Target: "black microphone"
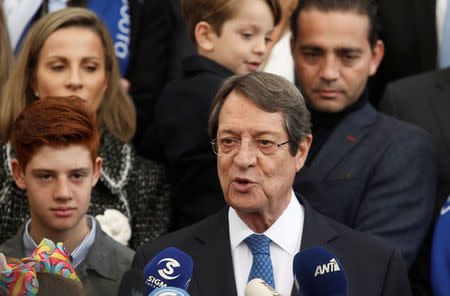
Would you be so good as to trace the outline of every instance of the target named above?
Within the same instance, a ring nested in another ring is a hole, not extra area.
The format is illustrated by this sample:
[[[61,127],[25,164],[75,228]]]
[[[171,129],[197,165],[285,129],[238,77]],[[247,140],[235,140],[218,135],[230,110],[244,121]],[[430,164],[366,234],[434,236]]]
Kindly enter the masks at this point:
[[[294,280],[301,296],[348,296],[348,281],[343,267],[337,258],[330,251],[323,247],[314,247],[299,252],[295,255],[293,263]]]
[[[141,271],[135,269],[131,269],[126,271],[122,277],[119,287],[118,296],[145,296],[145,279]]]

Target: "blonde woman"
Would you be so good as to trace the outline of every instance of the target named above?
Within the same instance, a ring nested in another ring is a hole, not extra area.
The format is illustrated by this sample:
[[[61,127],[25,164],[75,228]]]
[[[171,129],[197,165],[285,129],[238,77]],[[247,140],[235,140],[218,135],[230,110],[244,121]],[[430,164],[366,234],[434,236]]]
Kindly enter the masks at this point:
[[[120,86],[120,77],[118,64],[111,39],[107,28],[94,13],[82,8],[69,8],[46,15],[33,25],[25,38],[0,103],[0,136],[4,143],[0,150],[0,178],[1,182],[0,201],[0,243],[15,234],[20,226],[27,218],[28,207],[25,194],[14,185],[9,164],[14,155],[9,142],[13,122],[21,110],[36,99],[58,96],[81,100],[96,114],[98,128],[102,135],[99,155],[103,158],[103,167],[99,183],[94,187],[89,211],[90,215],[100,215],[98,219],[104,222],[102,228],[118,240],[126,244],[129,233],[127,226],[131,223],[131,238],[127,245],[133,248],[166,232],[169,226],[170,192],[164,167],[156,163],[137,156],[129,143],[132,139],[136,129],[136,112],[132,100]],[[117,210],[108,212],[104,215],[105,210]]]

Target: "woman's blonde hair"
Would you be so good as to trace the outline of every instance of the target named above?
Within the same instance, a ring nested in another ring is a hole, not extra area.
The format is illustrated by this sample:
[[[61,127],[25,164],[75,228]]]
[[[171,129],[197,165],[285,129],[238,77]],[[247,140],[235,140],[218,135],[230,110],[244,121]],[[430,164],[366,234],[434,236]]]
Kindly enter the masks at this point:
[[[14,58],[9,38],[9,34],[7,29],[5,16],[3,10],[1,1],[0,4],[0,66],[1,64],[0,71],[0,93],[3,89],[3,87],[7,80],[11,70],[13,63]]]
[[[41,50],[45,42],[52,33],[62,28],[75,27],[87,28],[98,34],[104,47],[106,75],[109,82],[102,101],[97,112],[97,123],[100,130],[105,126],[116,138],[123,142],[131,141],[136,129],[136,113],[134,105],[130,97],[120,85],[120,75],[118,63],[109,31],[102,21],[92,12],[83,8],[67,8],[44,16],[33,25],[27,34],[21,48],[5,88],[0,105],[0,140],[7,142],[10,138],[13,124],[22,109],[36,99],[30,84],[36,79],[36,70]]]

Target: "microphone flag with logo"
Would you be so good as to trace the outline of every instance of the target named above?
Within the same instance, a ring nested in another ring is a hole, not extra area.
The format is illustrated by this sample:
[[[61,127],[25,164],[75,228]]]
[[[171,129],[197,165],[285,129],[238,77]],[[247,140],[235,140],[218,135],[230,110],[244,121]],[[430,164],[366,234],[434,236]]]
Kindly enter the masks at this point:
[[[191,280],[193,268],[193,262],[191,257],[175,247],[169,247],[157,254],[147,265],[144,270],[146,293],[147,295],[157,288],[166,287],[171,287],[180,288],[186,290]]]
[[[158,288],[156,289],[147,296],[191,296],[183,289],[182,289],[171,287],[161,287],[163,288]]]
[[[348,281],[343,266],[336,257],[330,251],[323,247],[319,246],[303,250],[296,254],[293,261],[294,280],[301,296],[348,296]]]

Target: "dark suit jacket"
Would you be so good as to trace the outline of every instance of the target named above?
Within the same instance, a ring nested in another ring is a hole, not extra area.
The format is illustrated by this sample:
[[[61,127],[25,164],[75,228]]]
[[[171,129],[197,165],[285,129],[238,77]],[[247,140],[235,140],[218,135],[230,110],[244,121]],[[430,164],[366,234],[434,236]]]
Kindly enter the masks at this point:
[[[305,218],[301,246],[301,250],[315,246],[323,246],[328,249],[339,259],[343,266],[348,279],[349,287],[349,296],[364,296],[379,295],[406,296],[411,294],[405,269],[401,256],[398,251],[375,239],[368,235],[354,231],[316,212],[301,197],[300,199],[305,208]],[[228,221],[228,206],[218,213],[198,223],[173,233],[167,235],[158,240],[140,247],[137,251],[132,263],[133,267],[142,270],[155,255],[167,247],[173,246],[185,252],[193,258],[194,268],[192,279],[188,291],[193,296],[201,295],[232,296],[237,295],[230,247]],[[293,276],[291,270],[286,270],[286,276]]]
[[[317,211],[351,228],[372,234],[389,244],[401,250],[408,267],[413,262],[430,223],[435,199],[435,166],[431,138],[425,131],[406,123],[376,112],[369,103],[347,115],[334,130],[316,155],[310,167],[305,167],[297,174],[294,184],[294,190],[301,193]]]
[[[168,163],[170,179],[173,186],[173,213],[174,229],[189,225],[219,211],[225,204],[223,199],[217,174],[216,156],[213,152],[208,133],[208,117],[211,104],[216,93],[225,79],[233,75],[231,71],[209,59],[201,56],[191,56],[183,59],[183,75],[181,79],[170,82],[164,89],[156,105],[154,122],[147,131],[144,139],[138,147],[138,152],[146,157]]]
[[[376,0],[378,7],[379,20],[382,27],[381,37],[385,44],[385,55],[375,76],[371,78],[369,84],[371,101],[377,105],[387,83],[396,79],[431,70],[436,68],[437,46],[436,19],[435,7],[436,5],[436,0]]]
[[[445,69],[426,73],[397,81],[388,85],[380,105],[380,109],[384,112],[400,119],[407,121],[423,128],[429,132],[432,136],[434,148],[437,153],[437,170],[438,168],[437,196],[434,214],[434,221],[438,216],[440,211],[450,193],[450,118],[449,114],[450,108],[450,69]],[[421,252],[421,260],[416,262],[410,272],[410,277],[412,281],[414,293],[417,295],[429,295],[431,292],[428,275],[429,265],[429,258],[432,232],[430,231],[429,236]]]

